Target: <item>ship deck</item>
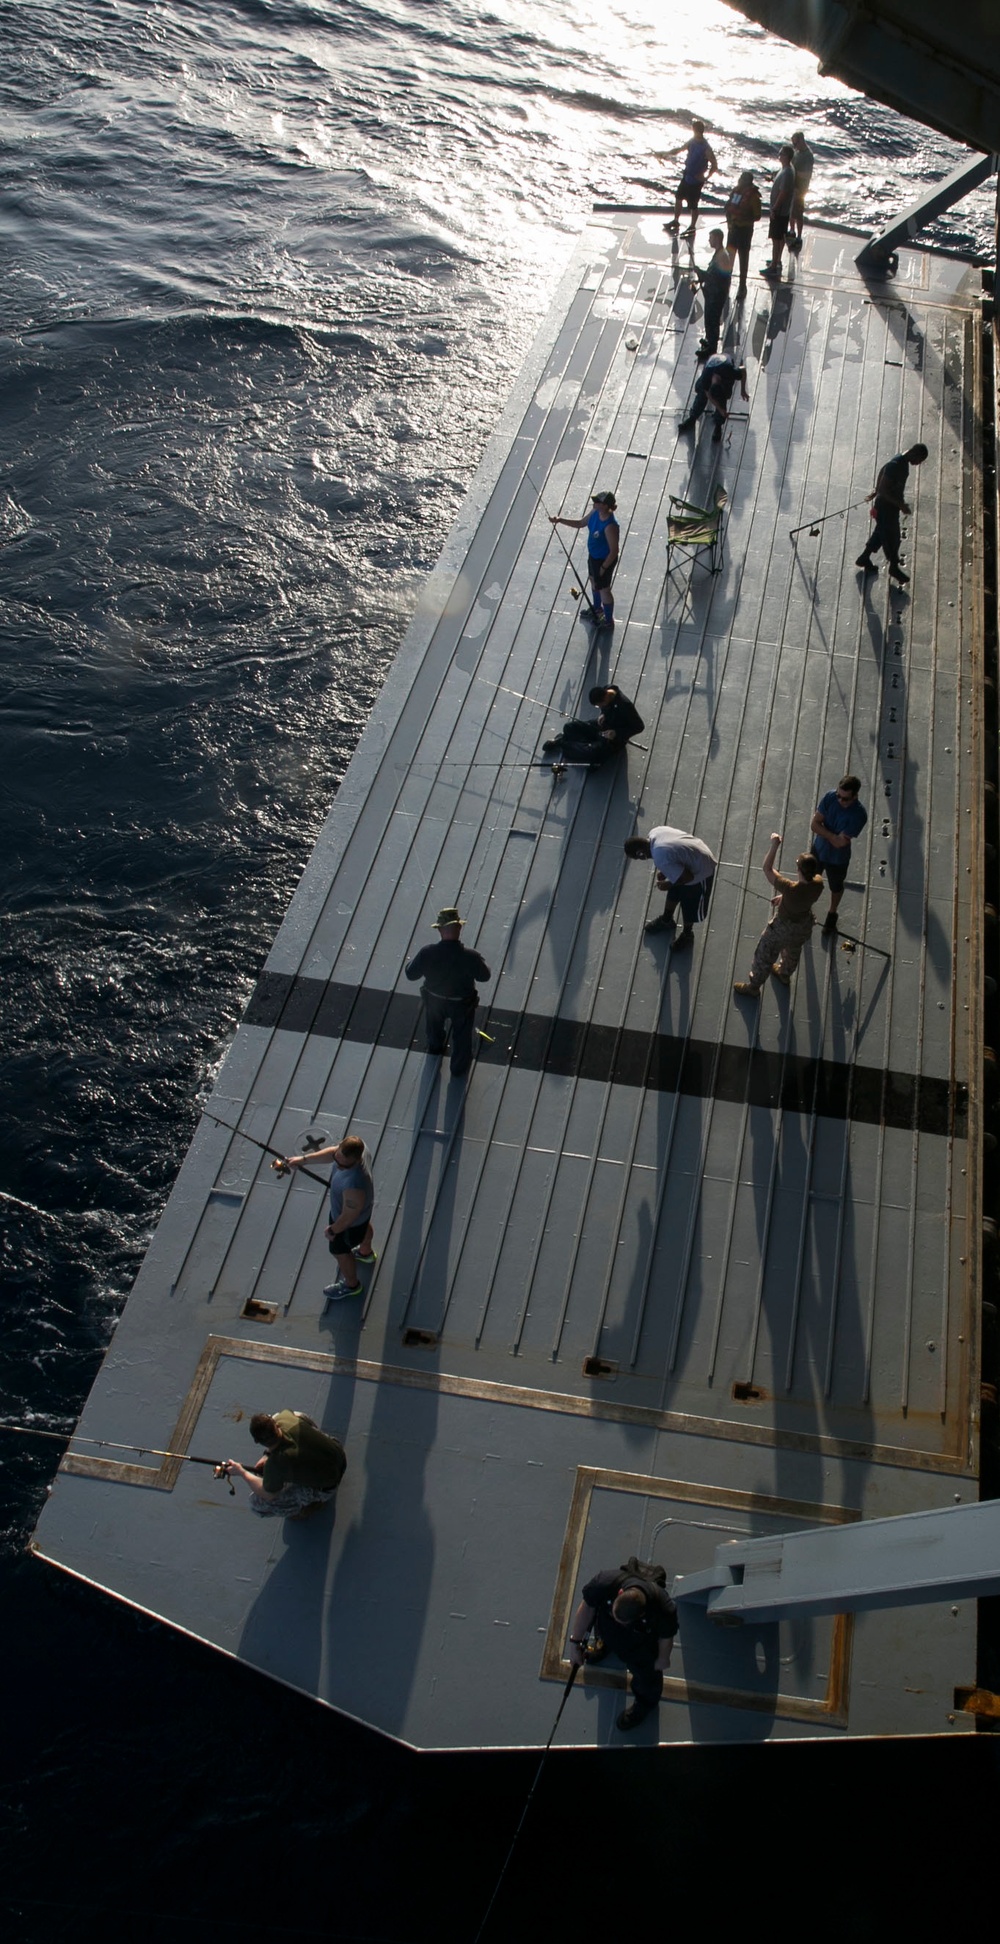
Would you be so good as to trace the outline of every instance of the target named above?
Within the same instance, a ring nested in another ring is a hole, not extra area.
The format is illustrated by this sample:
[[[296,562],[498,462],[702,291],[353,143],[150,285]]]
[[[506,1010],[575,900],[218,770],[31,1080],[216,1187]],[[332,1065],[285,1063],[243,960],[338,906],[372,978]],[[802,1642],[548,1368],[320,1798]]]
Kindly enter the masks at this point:
[[[701,307],[658,213],[604,212],[586,233],[400,651],[225,1061],[209,1112],[286,1153],[354,1128],[375,1154],[378,1262],[361,1301],[325,1308],[324,1195],[312,1180],[276,1178],[264,1153],[205,1114],[41,1519],[34,1546],[43,1557],[387,1734],[424,1749],[544,1743],[567,1671],[562,1646],[582,1578],[635,1552],[695,1572],[726,1538],[975,1499],[976,1447],[982,764],[979,272],[952,259],[906,250],[889,285],[863,281],[853,235],[813,230],[780,289],[753,283],[728,332],[748,360],[750,403],[720,445],[677,435],[695,374]],[[686,1615],[660,1710],[633,1741],[964,1731],[953,1689],[975,1683],[975,1608],[967,1605],[724,1632]],[[775,828],[790,867],[820,795],[855,770],[868,811],[833,941],[815,932],[790,991],[771,985],[757,1008],[732,1000],[769,909],[760,859]],[[88,1438],[254,1462],[246,1419],[283,1406],[304,1410],[345,1441],[350,1465],[332,1512],[301,1525],[256,1518],[201,1466],[96,1453]],[[424,1053],[418,997],[401,968],[451,902],[493,970],[472,1077],[459,1083]],[[698,831],[720,860],[708,922],[685,957],[642,932],[655,903],[649,866],[625,863],[622,840],[663,821]],[[613,640],[580,622],[566,561],[541,507],[582,515],[599,487],[617,492],[623,539]],[[855,571],[867,509],[788,535],[866,493],[880,460],[921,438],[931,457],[912,478],[905,593]],[[609,672],[638,703],[647,731],[616,767],[555,779],[536,764],[541,742]],[[707,505],[718,483],[728,495],[722,572],[665,571],[669,495]],[[624,1676],[606,1666],[575,1686],[562,1719],[561,1742],[611,1742]]]

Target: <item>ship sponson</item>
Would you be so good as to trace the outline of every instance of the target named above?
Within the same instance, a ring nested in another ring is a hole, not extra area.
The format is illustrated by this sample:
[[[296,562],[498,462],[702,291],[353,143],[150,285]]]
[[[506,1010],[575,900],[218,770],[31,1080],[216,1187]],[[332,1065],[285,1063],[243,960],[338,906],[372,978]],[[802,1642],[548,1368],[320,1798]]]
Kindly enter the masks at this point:
[[[969,0],[958,13],[942,9],[938,0],[873,0],[861,7],[855,0],[747,0],[726,2],[776,35],[815,52],[822,71],[957,141],[989,154],[1000,150],[1000,37],[996,0]]]

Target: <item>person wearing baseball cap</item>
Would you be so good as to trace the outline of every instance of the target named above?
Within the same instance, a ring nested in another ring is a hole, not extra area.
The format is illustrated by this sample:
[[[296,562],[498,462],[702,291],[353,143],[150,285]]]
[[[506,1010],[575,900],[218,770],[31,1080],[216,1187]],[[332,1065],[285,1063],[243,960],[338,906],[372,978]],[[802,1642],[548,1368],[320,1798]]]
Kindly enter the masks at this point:
[[[620,529],[615,515],[616,497],[612,491],[599,491],[592,496],[592,511],[578,520],[559,516],[550,516],[550,523],[578,529],[586,528],[588,533],[588,573],[590,585],[591,617],[601,628],[614,626],[614,609],[612,582],[619,555]]]
[[[423,979],[422,992],[426,1016],[427,1052],[440,1057],[447,1049],[447,1030],[451,1027],[451,1051],[450,1070],[453,1077],[465,1075],[471,1063],[473,1024],[479,997],[476,980],[488,981],[493,975],[479,953],[461,943],[463,920],[454,906],[440,909],[433,924],[439,933],[439,943],[422,947],[404,968],[407,980]]]

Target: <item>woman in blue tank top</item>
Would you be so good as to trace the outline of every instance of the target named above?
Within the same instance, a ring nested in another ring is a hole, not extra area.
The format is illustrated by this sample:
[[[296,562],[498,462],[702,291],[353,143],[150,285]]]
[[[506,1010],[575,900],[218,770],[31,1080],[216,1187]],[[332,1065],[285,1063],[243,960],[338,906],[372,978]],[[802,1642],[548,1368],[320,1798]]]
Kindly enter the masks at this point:
[[[550,523],[578,529],[586,528],[588,536],[588,571],[592,617],[598,626],[614,626],[614,605],[611,585],[619,554],[619,526],[615,517],[616,499],[612,492],[603,492],[592,496],[592,513],[580,519],[570,519],[560,516],[550,516]]]

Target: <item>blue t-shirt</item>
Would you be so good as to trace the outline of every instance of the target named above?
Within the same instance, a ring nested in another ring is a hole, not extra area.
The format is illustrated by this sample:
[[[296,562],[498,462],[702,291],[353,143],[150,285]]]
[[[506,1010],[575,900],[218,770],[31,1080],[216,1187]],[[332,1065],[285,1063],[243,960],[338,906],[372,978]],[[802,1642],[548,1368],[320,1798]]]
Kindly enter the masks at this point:
[[[697,185],[703,181],[708,171],[709,163],[708,143],[703,138],[694,138],[687,146],[687,150],[682,179],[686,184]]]
[[[350,1168],[333,1167],[330,1179],[330,1222],[335,1223],[343,1211],[343,1198],[346,1191],[355,1189],[360,1190],[365,1198],[363,1208],[353,1219],[353,1226],[369,1220],[374,1204],[374,1192],[371,1168],[371,1155],[366,1145],[362,1155]]]
[[[606,559],[610,551],[610,545],[606,529],[613,525],[617,528],[618,524],[613,515],[603,516],[596,507],[589,517],[587,525],[588,531],[588,553],[591,560],[602,561]]]
[[[860,835],[868,820],[866,811],[858,799],[846,806],[840,802],[834,790],[825,795],[818,806],[818,812],[827,828],[838,835],[846,835],[852,839]],[[813,851],[822,864],[830,864],[843,868],[848,864],[851,853],[850,843],[845,847],[833,847],[819,835],[813,837]]]

